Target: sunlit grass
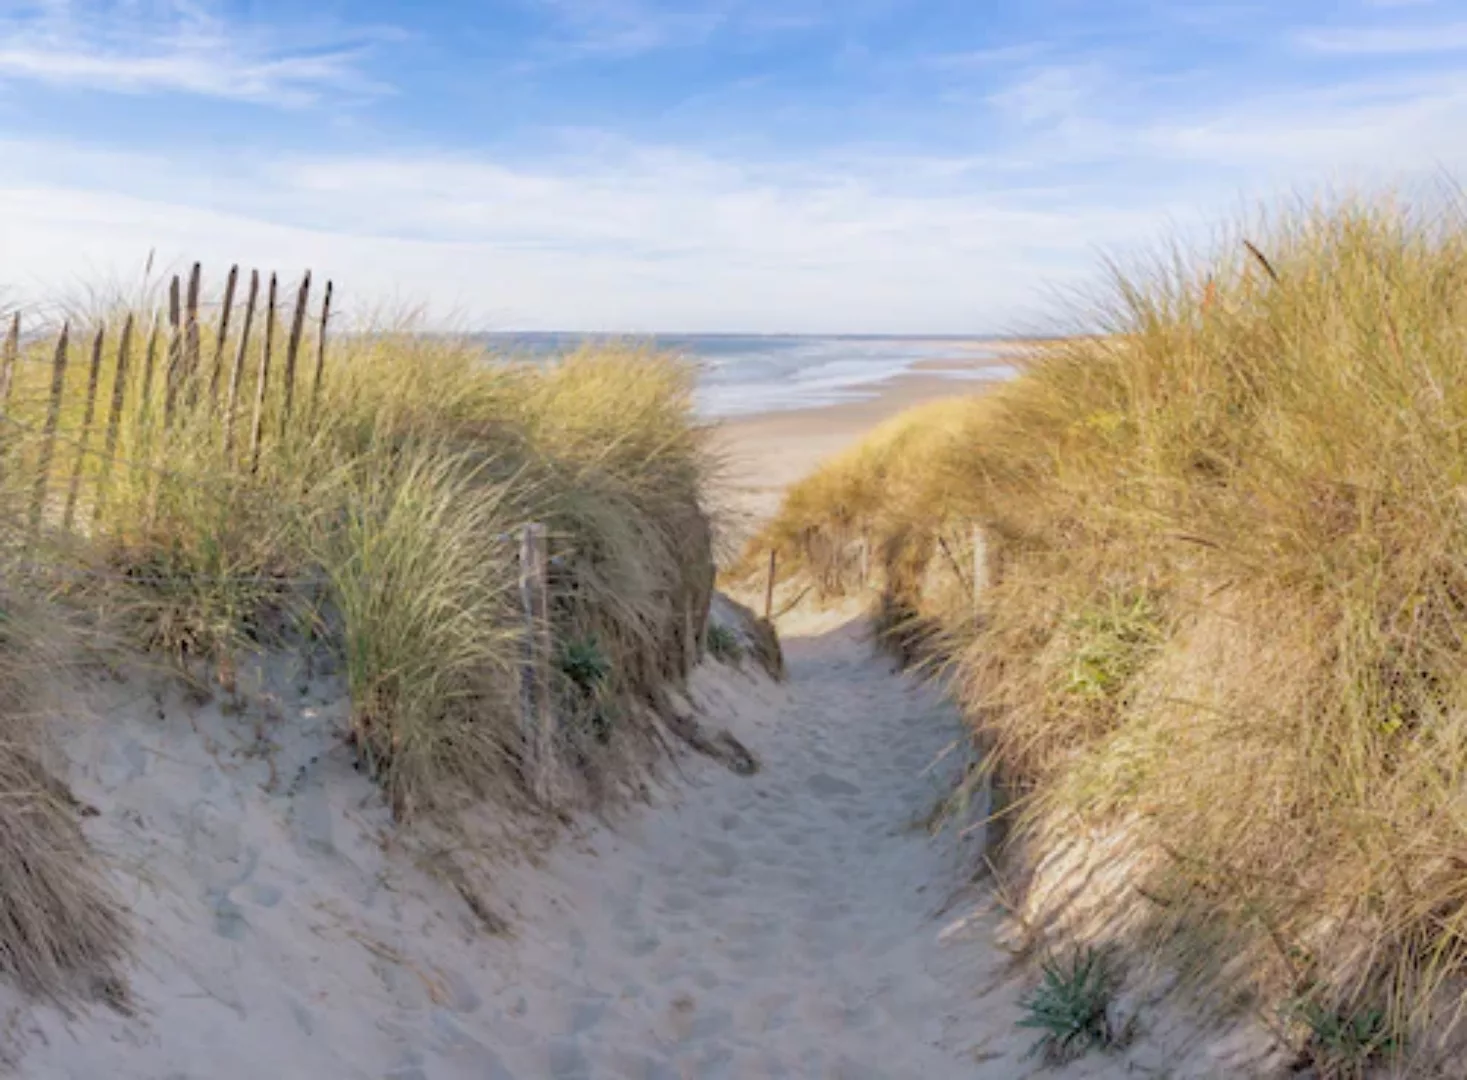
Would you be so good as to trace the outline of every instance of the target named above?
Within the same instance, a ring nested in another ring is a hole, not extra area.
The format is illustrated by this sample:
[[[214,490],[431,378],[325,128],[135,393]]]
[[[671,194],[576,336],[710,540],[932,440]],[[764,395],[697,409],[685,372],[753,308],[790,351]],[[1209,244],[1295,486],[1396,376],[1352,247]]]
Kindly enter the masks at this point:
[[[1464,785],[1467,774],[1467,468],[1467,230],[1454,215],[1427,219],[1384,200],[1289,214],[1228,240],[1219,256],[1196,267],[1180,256],[1114,282],[1104,335],[1036,348],[1016,381],[981,398],[911,414],[792,492],[780,518],[757,542],[821,575],[853,537],[869,534],[880,553],[887,599],[934,625],[997,770],[1023,811],[1010,853],[1021,860],[1074,833],[1116,836],[1139,857],[1108,934],[1132,953],[1162,950],[1206,983],[1283,1000],[1304,992],[1329,1015],[1381,1014],[1383,1031],[1441,1035],[1467,968]],[[982,526],[994,582],[973,607],[963,538]],[[1431,1038],[1395,1041],[1423,1053]]]

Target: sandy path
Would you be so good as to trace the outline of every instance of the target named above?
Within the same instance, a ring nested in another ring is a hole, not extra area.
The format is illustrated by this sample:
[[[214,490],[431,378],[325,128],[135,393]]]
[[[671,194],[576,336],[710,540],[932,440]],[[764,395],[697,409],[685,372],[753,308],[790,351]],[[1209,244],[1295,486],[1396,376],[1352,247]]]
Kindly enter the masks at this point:
[[[692,694],[710,724],[726,726],[760,757],[761,772],[744,778],[705,758],[687,756],[648,806],[634,808],[619,823],[580,829],[536,864],[496,861],[488,899],[514,926],[508,936],[487,936],[458,895],[388,840],[393,830],[378,795],[341,747],[342,701],[288,673],[260,692],[270,708],[246,717],[131,683],[107,690],[105,721],[73,719],[66,741],[77,792],[100,810],[87,828],[109,860],[141,933],[132,1018],[101,1010],[74,1021],[0,999],[24,1077],[137,1080],[471,1080],[837,1080],[1016,1080],[1039,1070],[1023,1053],[1032,1039],[1015,1029],[1017,983],[1006,978],[981,886],[969,884],[978,838],[931,837],[918,824],[950,786],[958,755],[927,768],[963,731],[957,712],[931,688],[895,674],[852,625],[786,640],[791,680],[781,687],[710,662],[695,677]],[[1064,1076],[1122,1076],[1116,1059],[1095,1057]]]
[[[972,1017],[983,969],[963,947],[944,948],[935,916],[968,866],[951,843],[931,843],[917,823],[946,789],[943,769],[924,777],[922,772],[959,733],[956,717],[931,692],[892,675],[850,628],[817,638],[789,640],[790,683],[787,692],[770,692],[757,707],[711,708],[763,761],[762,773],[747,779],[718,768],[702,769],[676,805],[646,814],[615,837],[602,837],[599,859],[566,851],[546,869],[589,903],[535,932],[568,940],[575,978],[612,996],[585,1007],[584,1024],[565,1035],[551,1063],[554,1077],[724,1077],[939,1078],[981,1076],[965,1050],[980,1033]],[[553,971],[529,993],[530,1009],[547,1008],[573,989],[564,971]],[[538,1076],[528,1058],[515,1075]],[[724,689],[729,698],[749,691],[736,685]]]

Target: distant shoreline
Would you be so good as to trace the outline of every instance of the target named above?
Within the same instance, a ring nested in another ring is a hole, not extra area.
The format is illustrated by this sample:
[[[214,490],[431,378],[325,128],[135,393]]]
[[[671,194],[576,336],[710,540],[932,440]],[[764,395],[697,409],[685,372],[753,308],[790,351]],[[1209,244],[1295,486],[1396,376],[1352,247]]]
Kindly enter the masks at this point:
[[[871,395],[865,399],[820,406],[768,411],[711,421],[715,447],[723,460],[725,472],[722,488],[725,505],[720,508],[735,543],[776,512],[785,490],[826,460],[855,445],[869,430],[910,407],[938,399],[979,395],[1000,382],[935,373],[1008,367],[1012,355],[920,360],[908,372],[862,388]]]

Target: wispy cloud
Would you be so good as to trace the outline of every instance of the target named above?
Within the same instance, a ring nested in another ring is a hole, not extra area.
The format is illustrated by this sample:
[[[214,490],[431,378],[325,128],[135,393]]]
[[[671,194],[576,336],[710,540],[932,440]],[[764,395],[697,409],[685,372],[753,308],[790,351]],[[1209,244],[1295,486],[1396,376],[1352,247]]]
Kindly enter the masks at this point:
[[[303,31],[245,23],[185,0],[146,4],[84,0],[55,0],[42,4],[22,6],[0,19],[0,83],[24,81],[129,94],[176,93],[289,107],[313,103],[327,93],[376,94],[387,88],[364,75],[364,63],[372,45],[391,35],[386,29]]]
[[[737,35],[747,41],[806,30],[821,23],[818,3],[790,0],[530,0],[550,16],[555,26],[557,45],[572,56],[584,55],[627,57],[666,50],[697,48],[724,34]]]
[[[1310,30],[1299,34],[1298,41],[1305,49],[1318,53],[1352,56],[1377,56],[1443,53],[1467,50],[1467,22],[1460,21],[1437,25],[1399,26],[1333,27]]]
[[[724,24],[728,16],[720,7],[705,4],[675,7],[633,0],[535,0],[554,17],[563,44],[576,52],[612,55],[633,55],[673,47],[684,47],[702,44]]]
[[[989,97],[989,103],[1004,116],[1027,126],[1066,120],[1084,111],[1096,97],[1105,81],[1103,72],[1096,65],[1053,65],[1026,70],[1016,79]]]

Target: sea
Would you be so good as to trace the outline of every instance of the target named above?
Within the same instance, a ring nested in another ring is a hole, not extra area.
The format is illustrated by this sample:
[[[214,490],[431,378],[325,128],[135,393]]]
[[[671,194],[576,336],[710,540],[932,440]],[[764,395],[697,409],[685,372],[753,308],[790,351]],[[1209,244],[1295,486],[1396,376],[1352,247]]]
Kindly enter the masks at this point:
[[[833,405],[876,397],[885,382],[913,371],[921,363],[923,375],[967,381],[992,381],[1013,377],[1014,367],[996,361],[1000,340],[906,337],[703,334],[699,335],[650,335],[614,338],[566,333],[496,333],[476,335],[493,353],[525,359],[548,358],[608,340],[632,343],[687,358],[700,371],[695,403],[700,414],[711,419]],[[973,366],[988,357],[996,362]]]

